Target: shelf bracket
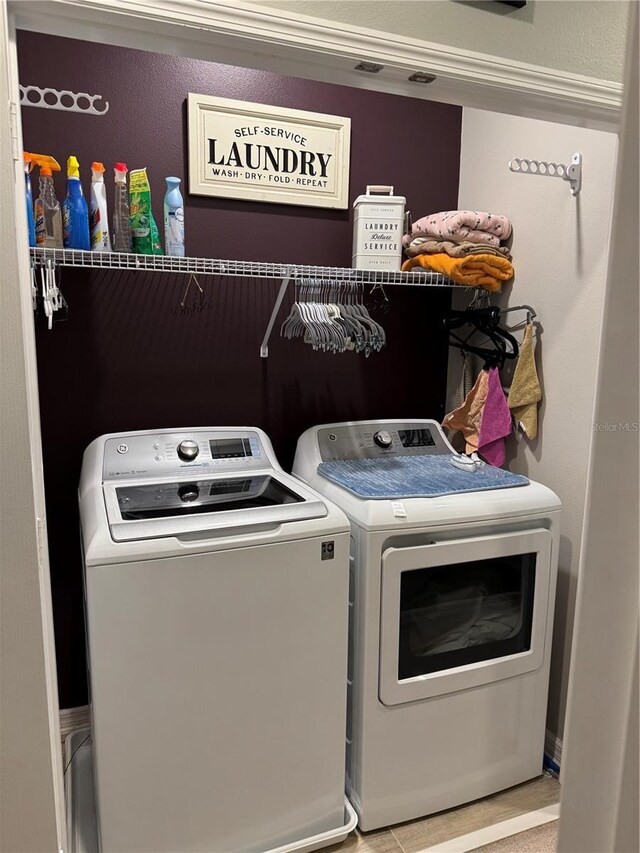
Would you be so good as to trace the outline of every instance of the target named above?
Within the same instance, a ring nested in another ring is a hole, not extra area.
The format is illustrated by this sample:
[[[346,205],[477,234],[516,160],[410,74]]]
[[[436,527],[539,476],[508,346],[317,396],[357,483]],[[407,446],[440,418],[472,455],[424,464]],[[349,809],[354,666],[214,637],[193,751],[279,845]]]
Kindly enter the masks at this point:
[[[282,279],[280,287],[269,321],[260,349],[260,358],[268,358],[268,346],[270,338],[276,318],[282,304],[286,291],[291,279],[290,274]]]

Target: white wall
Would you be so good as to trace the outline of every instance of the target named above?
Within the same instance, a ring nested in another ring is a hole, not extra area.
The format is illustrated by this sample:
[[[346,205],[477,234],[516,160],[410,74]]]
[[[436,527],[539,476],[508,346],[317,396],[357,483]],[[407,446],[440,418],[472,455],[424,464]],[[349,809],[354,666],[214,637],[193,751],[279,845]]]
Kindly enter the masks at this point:
[[[639,824],[638,708],[639,550],[638,514],[639,492],[638,469],[639,460],[638,429],[639,414],[638,363],[639,262],[638,27],[640,16],[635,12],[633,49],[628,58],[627,108],[622,132],[612,244],[608,276],[595,416],[598,423],[629,425],[629,429],[601,430],[593,433],[589,497],[585,522],[565,745],[564,785],[558,847],[562,853],[611,851],[635,853],[640,849]]]
[[[513,250],[516,281],[496,300],[497,305],[529,303],[536,310],[540,324],[536,357],[544,390],[538,437],[533,441],[509,439],[508,457],[511,469],[539,480],[557,492],[563,503],[562,530],[548,721],[548,729],[562,739],[579,558],[593,412],[617,140],[613,134],[469,109],[464,109],[459,206],[509,215],[514,225]],[[584,157],[583,190],[577,197],[570,196],[569,185],[562,179],[511,173],[507,163],[514,155],[567,163],[578,150]],[[455,387],[457,360],[454,349],[450,359],[450,389]],[[463,291],[455,295],[459,308],[468,303],[469,295]]]
[[[492,2],[452,2],[448,0],[345,0],[249,0],[266,7],[401,35],[584,75],[618,82],[622,80],[628,3],[621,0],[530,0],[525,8],[517,9]]]
[[[0,360],[0,469],[3,475],[0,496],[1,535],[0,540],[0,852],[11,853],[60,850],[64,845],[64,798],[53,637],[52,612],[46,541],[44,494],[42,486],[37,394],[33,322],[29,287],[20,286],[29,280],[27,253],[17,248],[28,244],[24,206],[24,181],[21,163],[13,163],[9,123],[3,120],[0,125],[0,268],[3,274],[0,289],[0,339],[3,345]],[[0,62],[0,100],[4,110],[18,86],[14,50],[8,50],[10,61]],[[0,46],[9,45],[5,4],[0,7]],[[38,516],[41,521],[39,546],[36,534]],[[22,138],[17,139],[17,153],[22,150]]]

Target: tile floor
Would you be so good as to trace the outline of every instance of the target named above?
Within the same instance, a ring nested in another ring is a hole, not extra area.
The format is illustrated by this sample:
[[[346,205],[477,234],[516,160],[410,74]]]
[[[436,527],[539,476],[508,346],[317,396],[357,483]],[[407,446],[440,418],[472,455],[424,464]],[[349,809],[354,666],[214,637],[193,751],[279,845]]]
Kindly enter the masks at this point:
[[[494,824],[560,802],[560,783],[553,777],[545,775],[515,787],[470,804],[424,818],[371,832],[363,833],[356,830],[341,844],[326,848],[326,853],[404,853],[416,853],[426,848],[475,831]]]

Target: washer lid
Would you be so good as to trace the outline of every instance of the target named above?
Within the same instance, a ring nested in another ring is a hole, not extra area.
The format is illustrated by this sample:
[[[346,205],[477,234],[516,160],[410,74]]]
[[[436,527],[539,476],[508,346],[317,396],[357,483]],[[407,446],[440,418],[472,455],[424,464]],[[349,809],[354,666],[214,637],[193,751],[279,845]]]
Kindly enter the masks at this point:
[[[242,476],[158,482],[143,482],[103,486],[111,536],[117,542],[210,531],[218,531],[248,526],[277,524],[327,516],[327,510],[323,502],[300,494],[269,472]]]

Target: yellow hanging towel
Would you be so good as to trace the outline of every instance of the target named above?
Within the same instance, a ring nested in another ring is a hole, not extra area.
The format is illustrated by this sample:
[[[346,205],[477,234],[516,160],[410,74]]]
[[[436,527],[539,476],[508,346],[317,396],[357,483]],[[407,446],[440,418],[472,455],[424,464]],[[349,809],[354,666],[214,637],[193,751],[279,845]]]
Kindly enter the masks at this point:
[[[532,330],[532,324],[529,323],[526,328],[507,401],[509,407],[514,417],[528,438],[532,439],[536,437],[538,427],[537,406],[542,397],[542,392],[538,377],[535,363]]]

